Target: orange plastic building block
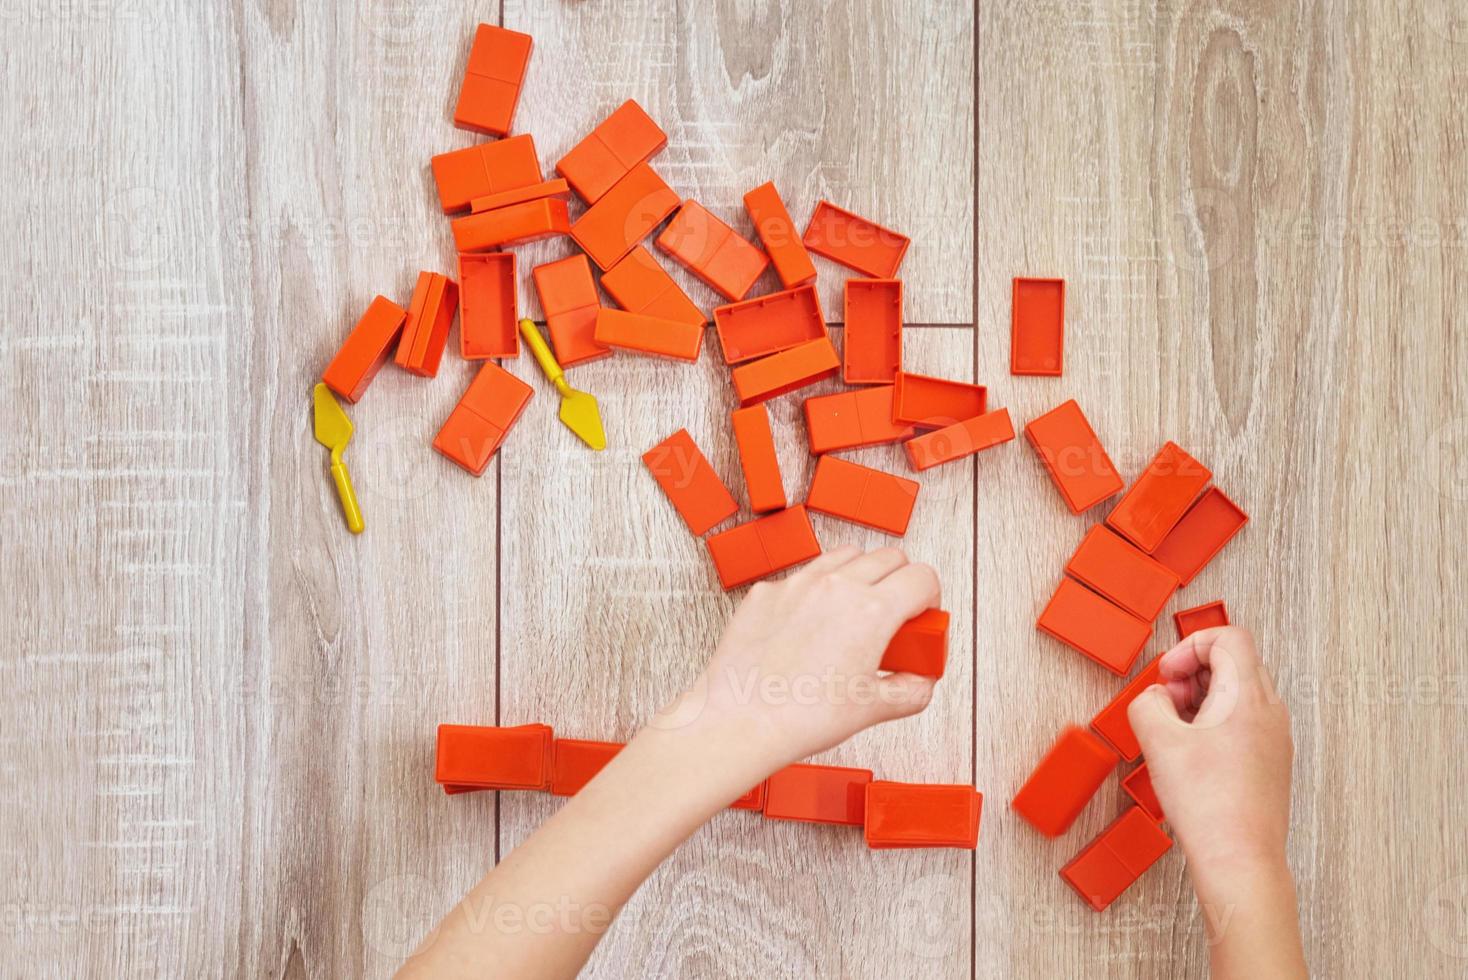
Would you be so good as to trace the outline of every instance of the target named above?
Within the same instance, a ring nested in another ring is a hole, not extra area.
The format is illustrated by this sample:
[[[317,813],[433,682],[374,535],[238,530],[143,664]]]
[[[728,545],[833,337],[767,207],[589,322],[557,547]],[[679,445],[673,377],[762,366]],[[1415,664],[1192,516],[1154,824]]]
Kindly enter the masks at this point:
[[[1060,871],[1060,875],[1097,912],[1103,911],[1133,883],[1172,846],[1172,841],[1146,812],[1138,807],[1130,807]]]
[[[1014,278],[1013,284],[1011,355],[1011,375],[1060,376],[1063,372],[1064,314],[1065,306],[1065,281],[1061,279],[1031,278]]]
[[[601,278],[601,285],[617,304],[629,312],[703,326],[708,321],[705,316],[643,245],[638,244],[622,259],[604,273]]]
[[[912,426],[892,422],[893,385],[885,385],[805,399],[804,407],[810,450],[815,455],[841,450],[889,443],[912,437],[916,431]]]
[[[547,326],[557,357],[563,368],[610,355],[610,348],[596,341],[594,336],[597,317],[602,308],[590,265],[585,256],[580,254],[535,267],[532,274],[546,319]]]
[[[1166,818],[1152,783],[1148,767],[1145,763],[1135,769],[1121,780],[1122,789],[1155,821],[1161,822]]]
[[[407,315],[406,311],[385,297],[378,294],[373,300],[322,374],[322,381],[336,394],[350,403],[357,402],[378,372],[392,355],[393,344],[399,335]]]
[[[435,378],[458,307],[458,287],[453,281],[440,274],[425,271],[420,273],[408,311],[396,356],[396,363],[412,374]]]
[[[1066,573],[1139,618],[1152,622],[1179,587],[1178,576],[1102,525],[1095,525],[1087,534],[1065,568]]]
[[[588,204],[594,204],[635,166],[648,160],[666,146],[667,136],[636,101],[629,99],[613,112],[556,164],[556,170]]]
[[[871,278],[893,279],[911,242],[907,237],[822,200],[817,204],[803,237],[803,245],[811,251],[863,273]]]
[[[732,381],[742,407],[771,399],[835,375],[840,369],[839,358],[829,337],[823,337],[736,367],[732,370]]]
[[[636,166],[571,225],[570,234],[601,270],[607,270],[617,263],[638,243],[679,206],[680,198],[645,162]]]
[[[1146,552],[1154,552],[1207,485],[1212,475],[1208,469],[1170,440],[1161,449],[1107,517],[1106,524]]]
[[[1200,630],[1231,625],[1225,604],[1221,600],[1179,611],[1174,614],[1174,621],[1177,629],[1179,641]]]
[[[734,410],[731,416],[733,430],[747,487],[751,510],[758,513],[784,509],[787,505],[773,434],[766,405],[761,404]]]
[[[1117,754],[1093,735],[1078,726],[1069,726],[1063,732],[1012,800],[1011,807],[1038,831],[1048,837],[1057,837],[1066,832],[1119,762]]]
[[[556,738],[554,742],[553,761],[549,789],[552,794],[560,796],[570,796],[575,794],[596,776],[600,771],[624,746],[620,743]]]
[[[543,177],[533,139],[528,133],[436,155],[431,158],[430,165],[442,207],[447,215],[470,208],[474,200],[541,184]]]
[[[452,725],[445,724],[438,727],[435,778],[438,783],[448,786],[483,789],[522,790],[544,790],[550,787],[554,732],[549,726],[534,724],[511,727]]]
[[[542,198],[507,207],[472,214],[452,220],[451,225],[456,247],[461,252],[475,252],[538,241],[569,233],[570,228],[566,202],[556,198]]]
[[[928,609],[905,622],[896,632],[885,650],[878,670],[910,673],[936,678],[942,678],[946,665],[950,613],[939,609]]]
[[[674,359],[692,363],[698,360],[704,334],[704,327],[683,321],[662,319],[641,314],[603,307],[597,311],[593,337],[596,343],[603,346]]]
[[[533,388],[490,360],[483,365],[434,439],[433,448],[475,476],[480,476],[533,395]]]
[[[1125,676],[1153,631],[1150,625],[1071,579],[1063,579],[1038,621],[1039,629],[1083,654],[1119,676]]]
[[[743,301],[716,307],[712,313],[725,361],[730,365],[754,359],[827,337],[828,333],[818,295],[813,286],[805,285]]]
[[[940,428],[984,414],[987,410],[987,392],[983,386],[951,380],[935,378],[898,371],[894,377],[893,421],[923,428]]]
[[[767,789],[767,781],[763,781],[729,805],[728,809],[757,811],[763,812]]]
[[[893,279],[853,279],[846,280],[844,294],[845,307],[843,380],[848,384],[891,384],[901,367],[903,315],[903,290],[901,281]]]
[[[998,409],[919,436],[906,442],[904,447],[910,464],[915,471],[922,471],[937,465],[957,460],[1014,439],[1015,431],[1007,409]]]
[[[1217,487],[1210,487],[1188,510],[1152,553],[1153,558],[1177,574],[1183,586],[1189,584],[1196,576],[1248,522],[1248,516]]]
[[[815,558],[822,552],[806,509],[803,505],[796,505],[710,536],[706,541],[723,588],[728,590]]]
[[[974,849],[977,845],[983,797],[970,785],[918,784],[873,780],[867,787],[864,834],[868,848],[875,849],[929,848],[940,847]]]
[[[519,335],[517,327],[517,267],[514,253],[468,253],[459,255],[460,321],[460,354],[467,360],[514,357],[519,355]]]
[[[686,429],[681,429],[642,455],[644,463],[694,535],[701,536],[711,528],[737,512],[737,504],[705,456],[694,442]]]
[[[512,205],[549,197],[568,198],[570,193],[569,185],[561,178],[471,198],[470,209],[473,213],[493,210]]]
[[[1140,754],[1140,748],[1129,722],[1127,710],[1131,702],[1147,688],[1160,681],[1160,658],[1154,658],[1117,696],[1092,719],[1091,727],[1127,761],[1134,761]]]
[[[792,764],[772,774],[767,781],[764,815],[768,818],[819,823],[860,826],[864,824],[866,787],[873,779],[873,772],[868,769],[806,764]]]
[[[1030,422],[1025,428],[1025,435],[1040,457],[1055,486],[1073,513],[1079,514],[1121,490],[1124,483],[1076,401],[1072,399]]]
[[[744,204],[764,248],[774,266],[783,286],[787,289],[814,281],[817,273],[813,263],[795,228],[794,223],[772,182],[767,182],[744,195]]]
[[[809,509],[900,536],[906,532],[920,487],[917,482],[829,455],[820,456],[808,492],[806,505]]]
[[[704,282],[729,300],[736,302],[742,299],[769,264],[768,256],[697,202],[688,199],[656,240],[659,248],[682,264]]]
[[[453,116],[455,127],[502,137],[509,132],[532,50],[532,39],[529,35],[486,24],[479,24],[470,51],[467,68]]]

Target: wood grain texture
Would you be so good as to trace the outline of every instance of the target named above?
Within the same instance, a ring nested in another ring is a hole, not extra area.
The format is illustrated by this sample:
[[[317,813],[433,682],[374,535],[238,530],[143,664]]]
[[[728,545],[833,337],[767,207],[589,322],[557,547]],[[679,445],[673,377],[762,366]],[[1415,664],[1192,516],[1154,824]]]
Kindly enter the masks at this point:
[[[640,451],[685,424],[742,499],[726,416],[733,403],[712,349],[692,368],[622,357],[574,372],[605,404],[614,448],[594,457],[571,442],[528,359],[511,364],[538,392],[500,459],[477,481],[434,456],[427,444],[472,372],[452,356],[432,384],[388,368],[351,414],[359,433],[348,453],[369,530],[347,536],[309,423],[309,384],[375,292],[406,302],[418,269],[455,269],[427,170],[430,155],[476,141],[448,121],[475,22],[505,23],[538,39],[518,125],[534,133],[547,167],[624,97],[641,100],[671,136],[658,169],[746,234],[741,194],[772,177],[801,224],[821,195],[909,234],[907,320],[956,326],[907,332],[910,367],[982,380],[1019,423],[1073,395],[1130,479],[1167,437],[1198,453],[1254,522],[1162,616],[1150,655],[1171,639],[1171,608],[1221,597],[1258,638],[1292,709],[1297,749],[1292,846],[1311,965],[1321,976],[1462,975],[1468,856],[1461,829],[1468,741],[1463,554],[1468,548],[1468,170],[1468,21],[1459,2],[987,0],[980,4],[769,3],[141,4],[123,1],[7,10],[4,103],[16,137],[0,144],[0,213],[6,220],[0,481],[0,674],[10,699],[0,715],[0,933],[7,976],[386,976],[438,915],[558,804],[542,795],[444,797],[430,781],[436,723],[545,720],[567,735],[622,739],[696,672],[733,604],[639,463]],[[907,548],[939,566],[954,617],[952,671],[925,716],[864,735],[829,757],[898,778],[973,781],[987,796],[979,851],[870,854],[853,833],[723,814],[655,875],[596,953],[595,976],[1197,976],[1207,971],[1201,921],[1176,852],[1101,918],[1082,908],[1054,873],[1123,803],[1111,784],[1061,842],[1040,841],[1008,813],[1007,800],[1062,724],[1087,719],[1119,683],[1032,627],[1072,548],[1106,509],[1069,516],[1022,441],[927,475]],[[1012,378],[1006,373],[1012,274],[1064,275],[1069,283],[1065,378]],[[800,497],[810,474],[796,397],[774,406],[788,493]],[[817,516],[824,545],[885,537]],[[839,320],[841,269],[819,260],[827,318]],[[522,270],[560,252],[555,245],[521,250]],[[896,450],[852,455],[900,471]]]

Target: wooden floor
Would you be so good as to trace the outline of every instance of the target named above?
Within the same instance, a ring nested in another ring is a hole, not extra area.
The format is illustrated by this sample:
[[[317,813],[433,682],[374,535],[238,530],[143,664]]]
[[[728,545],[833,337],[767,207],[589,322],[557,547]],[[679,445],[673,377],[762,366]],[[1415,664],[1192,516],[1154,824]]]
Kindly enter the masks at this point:
[[[772,177],[802,222],[820,196],[906,231],[907,366],[982,382],[1021,421],[1076,396],[1129,479],[1168,437],[1197,453],[1253,518],[1245,534],[1180,597],[1188,605],[1220,597],[1256,633],[1292,708],[1297,749],[1292,849],[1310,961],[1320,976],[1461,976],[1467,963],[1468,603],[1468,14],[1458,0],[1355,4],[1332,0],[992,0],[959,4],[550,2],[22,4],[7,20],[0,209],[7,229],[0,437],[2,745],[0,883],[5,975],[332,977],[384,976],[463,890],[557,806],[543,795],[444,797],[430,779],[435,724],[547,721],[565,735],[623,739],[698,671],[733,604],[638,462],[642,450],[684,425],[738,487],[726,416],[732,393],[712,349],[695,368],[621,358],[573,371],[602,400],[612,447],[592,456],[554,421],[552,395],[525,357],[510,365],[538,394],[493,467],[475,482],[427,448],[471,370],[454,358],[432,384],[389,368],[358,407],[351,461],[369,529],[347,536],[309,426],[309,385],[374,292],[406,300],[418,269],[454,269],[449,236],[426,172],[430,154],[471,143],[447,118],[476,21],[533,33],[536,51],[517,119],[549,165],[622,98],[638,98],[671,135],[657,166],[676,188],[748,231],[741,193]],[[1182,856],[1172,852],[1104,916],[1085,910],[1054,872],[1123,805],[1113,783],[1060,841],[1044,841],[1012,818],[1006,802],[1060,725],[1088,718],[1119,684],[1032,627],[1067,555],[1101,512],[1069,516],[1023,441],[927,475],[906,548],[939,568],[953,619],[953,669],[925,716],[867,733],[830,755],[898,779],[972,781],[988,798],[978,852],[870,853],[854,833],[725,814],[650,880],[597,951],[597,977],[1200,976],[1207,955]],[[1011,276],[1055,274],[1069,281],[1066,376],[1016,379],[1006,371]],[[810,472],[795,397],[774,404],[788,488],[799,495]],[[839,321],[841,271],[821,264],[826,313]],[[825,546],[879,536],[820,519]],[[567,248],[522,249],[522,270]],[[856,458],[899,468],[895,450]]]

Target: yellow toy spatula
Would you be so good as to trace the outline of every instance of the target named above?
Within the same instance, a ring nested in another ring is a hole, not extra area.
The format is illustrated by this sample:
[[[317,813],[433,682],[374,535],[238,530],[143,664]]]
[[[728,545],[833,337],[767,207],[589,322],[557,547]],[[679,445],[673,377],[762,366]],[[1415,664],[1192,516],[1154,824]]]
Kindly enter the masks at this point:
[[[353,425],[325,383],[316,383],[313,393],[314,413],[314,434],[317,441],[331,450],[331,471],[348,527],[353,534],[360,534],[365,527],[347,468],[342,459],[342,454],[354,432]]]
[[[521,333],[548,379],[561,395],[559,418],[573,433],[594,450],[605,450],[606,439],[596,399],[589,394],[572,388],[566,380],[562,369],[532,320],[523,318],[519,324]]]

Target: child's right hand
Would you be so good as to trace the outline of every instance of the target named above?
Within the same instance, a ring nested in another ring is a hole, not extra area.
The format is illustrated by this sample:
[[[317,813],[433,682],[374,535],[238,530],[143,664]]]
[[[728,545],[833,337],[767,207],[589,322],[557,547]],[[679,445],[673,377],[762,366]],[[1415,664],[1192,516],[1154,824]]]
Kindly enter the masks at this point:
[[[1160,667],[1162,683],[1147,689],[1131,703],[1127,715],[1143,752],[1160,804],[1196,874],[1231,867],[1283,867],[1288,826],[1293,748],[1288,715],[1247,631],[1234,626],[1195,632],[1163,656]]]

